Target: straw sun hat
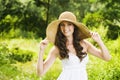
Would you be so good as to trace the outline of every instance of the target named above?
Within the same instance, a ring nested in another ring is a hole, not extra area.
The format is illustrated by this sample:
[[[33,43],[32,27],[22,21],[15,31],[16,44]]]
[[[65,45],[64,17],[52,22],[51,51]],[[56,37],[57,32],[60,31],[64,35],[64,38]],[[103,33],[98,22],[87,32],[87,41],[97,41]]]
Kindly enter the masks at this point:
[[[77,26],[80,30],[80,35],[81,39],[89,38],[90,36],[90,32],[86,26],[76,20],[76,17],[72,12],[66,11],[62,13],[61,13],[58,20],[55,20],[51,22],[48,26],[46,30],[46,36],[49,41],[53,43],[54,43],[57,31],[58,25],[63,21],[68,21],[72,23]]]

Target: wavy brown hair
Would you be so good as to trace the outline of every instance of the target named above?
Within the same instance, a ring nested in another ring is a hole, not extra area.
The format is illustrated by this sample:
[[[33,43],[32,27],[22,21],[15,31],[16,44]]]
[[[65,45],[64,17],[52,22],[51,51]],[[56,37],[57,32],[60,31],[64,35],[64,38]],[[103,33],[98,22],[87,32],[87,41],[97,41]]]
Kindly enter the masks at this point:
[[[55,44],[54,42],[55,46],[59,47],[58,48],[60,53],[58,54],[60,54],[60,58],[62,59],[66,58],[70,58],[69,57],[68,53],[69,51],[66,46],[66,43],[67,39],[62,32],[60,28],[60,25],[58,25],[58,27],[55,39]],[[83,39],[81,39],[79,34],[80,34],[79,28],[75,25],[73,23],[74,27],[73,38],[73,45],[75,49],[76,53],[76,54],[80,60],[81,62],[82,60],[87,54],[82,52],[83,48],[80,44],[80,41]]]

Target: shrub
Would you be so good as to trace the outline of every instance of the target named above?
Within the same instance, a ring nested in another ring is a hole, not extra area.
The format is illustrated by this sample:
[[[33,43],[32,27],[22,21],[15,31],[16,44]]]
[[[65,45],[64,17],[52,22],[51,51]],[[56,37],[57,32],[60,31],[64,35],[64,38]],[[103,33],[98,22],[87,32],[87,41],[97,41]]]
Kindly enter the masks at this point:
[[[87,14],[83,20],[83,23],[85,23],[87,27],[88,25],[89,28],[94,27],[98,28],[98,26],[102,23],[103,19],[103,15],[102,17],[99,12],[95,12],[97,13],[87,13]]]
[[[20,62],[24,62],[31,61],[33,57],[34,52],[27,50],[23,50],[17,47],[15,48],[13,48],[10,50],[12,54],[11,53],[10,58],[14,59],[15,60]]]
[[[15,48],[9,49],[7,44],[5,43],[0,43],[0,65],[8,64],[15,63],[15,61],[24,62],[31,61],[33,57],[34,52],[27,50],[23,50],[17,47]]]
[[[29,32],[16,28],[18,29],[12,29],[14,28],[11,29],[7,32],[4,31],[0,33],[0,37],[4,39],[9,38],[9,39],[18,38],[28,38],[29,39],[34,38],[38,38],[38,37],[35,32],[29,31]]]
[[[0,43],[0,66],[6,64],[10,64],[11,62],[10,58],[9,57],[10,53],[8,47],[9,46],[5,43]]]

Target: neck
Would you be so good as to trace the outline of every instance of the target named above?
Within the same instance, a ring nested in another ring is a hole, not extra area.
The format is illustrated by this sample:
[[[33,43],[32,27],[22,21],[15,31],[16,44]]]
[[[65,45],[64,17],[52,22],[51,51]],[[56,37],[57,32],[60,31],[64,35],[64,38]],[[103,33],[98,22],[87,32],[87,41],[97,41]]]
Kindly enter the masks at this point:
[[[73,38],[74,37],[70,36],[68,37],[67,38],[67,45],[69,45],[73,44]]]

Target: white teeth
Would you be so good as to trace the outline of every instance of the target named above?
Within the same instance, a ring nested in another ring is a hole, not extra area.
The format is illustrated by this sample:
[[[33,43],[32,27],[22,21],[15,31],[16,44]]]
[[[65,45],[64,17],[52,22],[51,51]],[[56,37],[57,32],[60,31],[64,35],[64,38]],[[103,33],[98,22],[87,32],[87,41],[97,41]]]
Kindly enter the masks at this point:
[[[65,31],[65,33],[66,33],[70,31]]]
[[[67,32],[69,31],[64,31]]]

